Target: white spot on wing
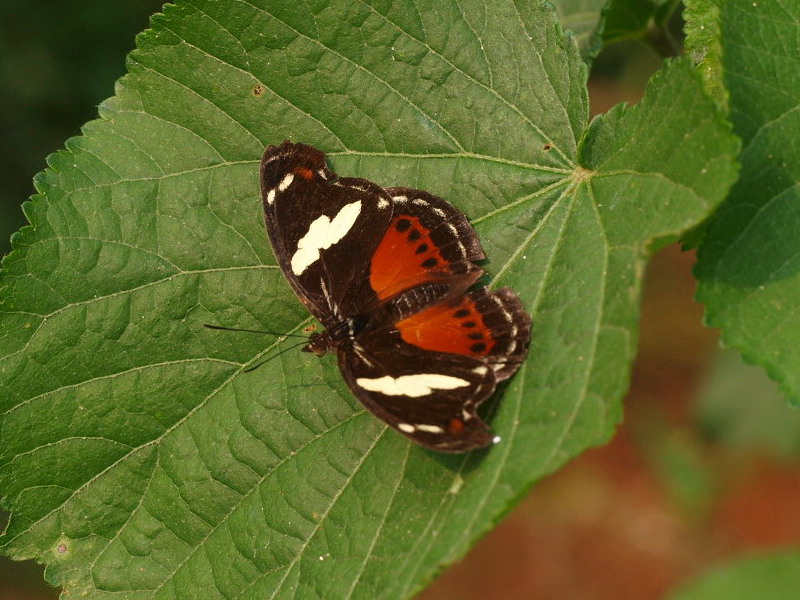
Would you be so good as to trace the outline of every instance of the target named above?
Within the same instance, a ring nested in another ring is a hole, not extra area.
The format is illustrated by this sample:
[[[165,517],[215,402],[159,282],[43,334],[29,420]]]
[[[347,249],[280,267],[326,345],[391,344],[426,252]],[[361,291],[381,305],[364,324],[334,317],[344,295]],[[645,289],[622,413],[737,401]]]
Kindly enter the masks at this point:
[[[312,222],[307,232],[298,242],[297,249],[291,260],[292,272],[297,276],[301,275],[308,267],[319,259],[321,250],[326,249],[338,242],[348,233],[359,216],[361,209],[361,200],[346,205],[340,209],[336,216],[332,219],[323,214]]]
[[[328,289],[326,282],[324,278],[320,278],[320,286],[326,301],[329,309],[335,316],[340,317],[340,313],[338,305],[333,302]]]
[[[513,318],[511,314],[505,307],[503,303],[499,297],[495,295],[490,296],[497,305],[502,313],[504,317],[509,323],[513,323]]]
[[[278,191],[282,192],[286,190],[290,186],[294,179],[294,173],[287,173],[284,177],[278,186]]]
[[[377,378],[357,378],[356,383],[363,389],[391,396],[397,396],[420,397],[429,395],[435,390],[449,390],[471,385],[468,381],[457,377],[439,374],[424,373],[412,375],[405,375],[395,378],[388,376]]]
[[[377,207],[382,210],[387,208],[389,205],[389,201],[384,198],[381,198],[378,202]]]
[[[370,361],[364,350],[362,346],[356,343],[354,343],[352,347],[354,351],[361,361],[365,364],[370,368],[375,368],[374,362]]]
[[[400,423],[396,426],[402,431],[408,433],[413,433],[416,429],[415,427],[409,424],[405,423]]]
[[[441,426],[422,424],[415,425],[415,429],[424,432],[440,434],[444,433],[444,429]]]
[[[267,201],[269,205],[273,204],[276,194],[276,193],[275,189],[272,189],[268,192],[267,197]]]
[[[448,229],[454,237],[458,245],[459,250],[462,256],[463,260],[467,261],[468,257],[467,252],[465,246],[461,243],[458,231],[456,227],[451,223],[445,223]],[[442,210],[442,216],[444,216],[444,212]]]

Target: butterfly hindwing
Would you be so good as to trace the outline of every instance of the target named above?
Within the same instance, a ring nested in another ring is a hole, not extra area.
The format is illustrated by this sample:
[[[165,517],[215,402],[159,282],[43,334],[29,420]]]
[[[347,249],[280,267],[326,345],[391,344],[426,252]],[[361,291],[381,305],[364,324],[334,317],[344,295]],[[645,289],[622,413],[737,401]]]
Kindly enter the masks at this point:
[[[478,288],[450,301],[434,305],[396,323],[395,327],[404,341],[430,352],[459,354],[480,360],[491,368],[499,381],[506,379],[517,370],[527,352],[527,344],[530,334],[530,319],[516,294],[507,287],[492,292],[486,288]]]
[[[493,371],[479,361],[462,355],[430,352],[404,342],[398,335],[387,333],[379,336],[370,336],[352,347],[339,347],[339,364],[345,379],[353,392],[365,407],[396,430],[422,445],[439,451],[460,452],[489,445],[493,438],[488,428],[476,412],[477,406],[495,390],[496,380]]]
[[[440,451],[459,452],[488,445],[494,438],[476,412],[478,406],[493,393],[497,382],[507,378],[518,369],[525,355],[530,331],[530,320],[516,295],[506,287],[494,293],[482,287],[460,297],[433,305],[397,323],[389,330],[358,338],[352,347],[339,347],[339,364],[349,386],[368,409],[396,429],[416,442]]]

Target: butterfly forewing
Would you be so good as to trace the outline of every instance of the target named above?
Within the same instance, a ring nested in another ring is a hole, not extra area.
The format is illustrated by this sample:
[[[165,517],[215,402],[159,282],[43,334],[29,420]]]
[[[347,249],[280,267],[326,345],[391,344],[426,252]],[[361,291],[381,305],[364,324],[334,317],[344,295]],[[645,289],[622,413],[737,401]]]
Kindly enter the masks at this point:
[[[297,294],[313,314],[327,327],[352,314],[350,307],[369,301],[354,293],[367,276],[371,258],[380,239],[374,232],[385,232],[392,215],[392,200],[385,190],[367,180],[350,178],[339,178],[326,166],[324,153],[310,146],[285,142],[279,146],[269,146],[262,159],[261,180],[266,226],[279,265]]]

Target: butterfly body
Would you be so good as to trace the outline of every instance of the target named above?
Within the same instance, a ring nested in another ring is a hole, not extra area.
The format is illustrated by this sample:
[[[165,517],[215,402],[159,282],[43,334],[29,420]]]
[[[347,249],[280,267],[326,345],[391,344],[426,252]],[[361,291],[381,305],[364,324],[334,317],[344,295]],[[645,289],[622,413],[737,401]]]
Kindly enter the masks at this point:
[[[311,335],[304,349],[319,356],[335,350],[344,379],[364,406],[399,432],[425,447],[444,452],[460,452],[489,445],[495,439],[475,408],[493,392],[497,383],[513,375],[526,355],[531,322],[515,293],[505,287],[495,291],[474,286],[484,271],[474,263],[485,258],[477,236],[464,215],[442,199],[423,191],[409,188],[383,188],[365,179],[340,178],[327,167],[324,153],[308,145],[288,142],[267,148],[262,159],[261,178],[266,226],[278,263],[297,296],[326,329]]]

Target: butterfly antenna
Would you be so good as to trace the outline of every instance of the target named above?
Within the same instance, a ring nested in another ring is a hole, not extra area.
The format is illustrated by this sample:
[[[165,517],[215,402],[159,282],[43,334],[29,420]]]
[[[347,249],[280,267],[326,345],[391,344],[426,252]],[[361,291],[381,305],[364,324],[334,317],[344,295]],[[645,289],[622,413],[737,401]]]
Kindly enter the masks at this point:
[[[308,335],[285,333],[280,333],[262,330],[257,330],[241,328],[233,328],[209,324],[204,324],[204,327],[214,330],[231,331],[251,333],[273,335],[279,338],[287,338],[289,337],[302,338],[302,341],[285,348],[273,355],[258,363],[243,370],[244,373],[250,372],[265,364],[275,358],[286,352],[308,343]]]
[[[285,348],[273,355],[268,357],[262,361],[244,369],[243,372],[248,373],[254,370],[272,360],[278,357],[282,354],[289,351],[294,349],[307,343],[307,340],[297,343]]]
[[[229,331],[242,332],[273,335],[284,338],[289,337],[295,337],[307,339],[307,335],[287,333],[281,333],[263,330],[257,330],[241,328],[234,328],[208,324],[204,324],[203,326],[209,329],[216,330]]]

